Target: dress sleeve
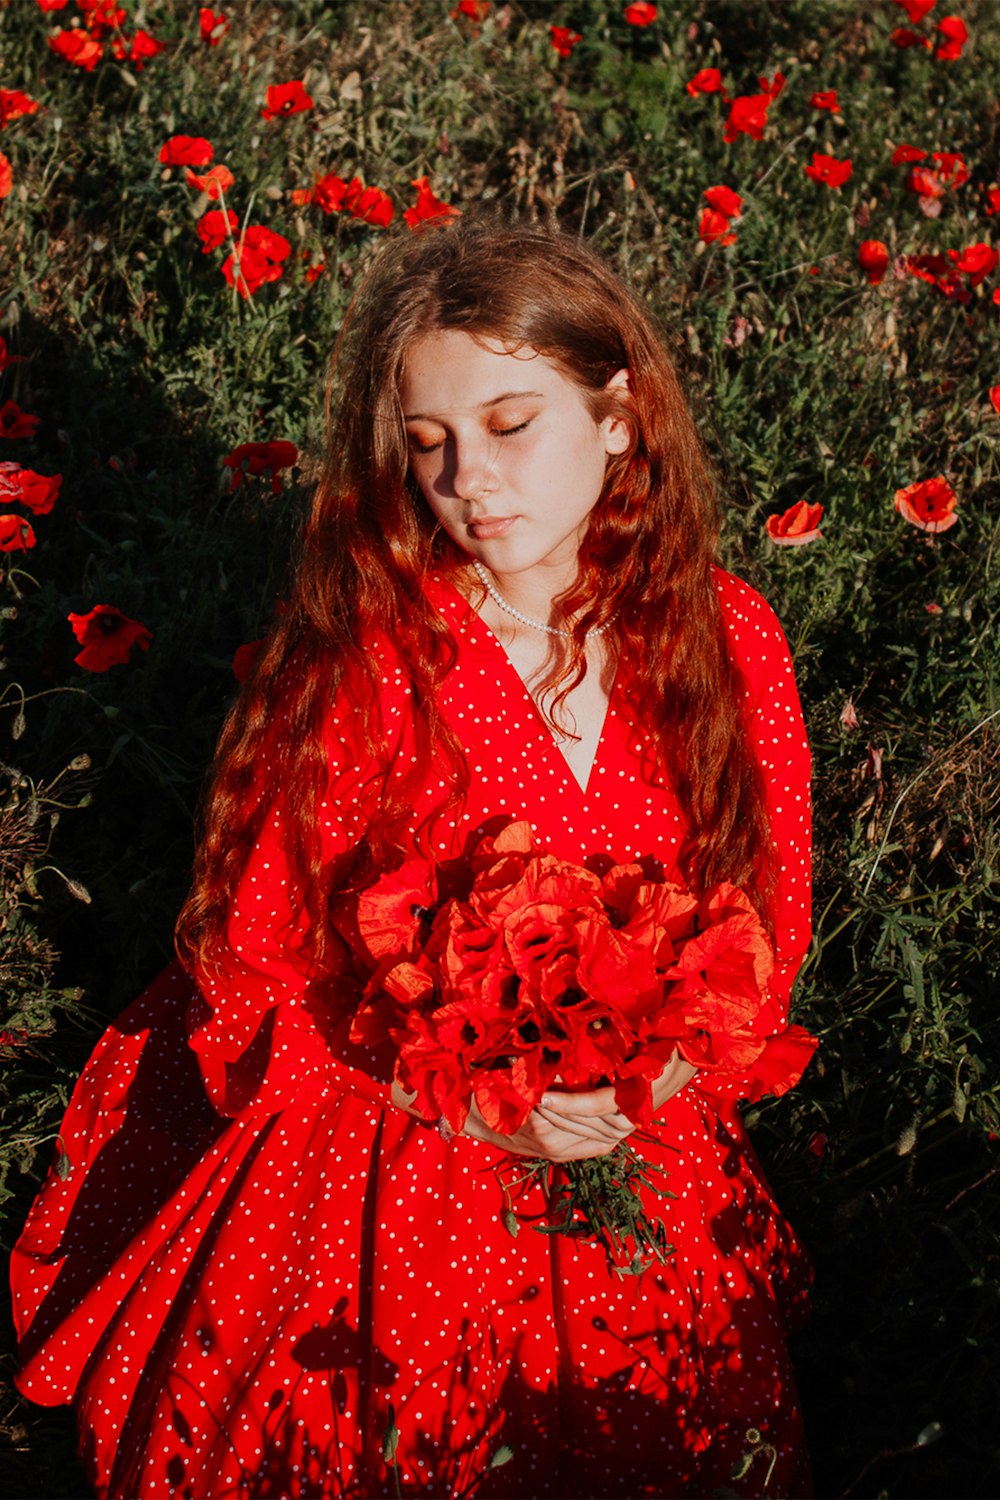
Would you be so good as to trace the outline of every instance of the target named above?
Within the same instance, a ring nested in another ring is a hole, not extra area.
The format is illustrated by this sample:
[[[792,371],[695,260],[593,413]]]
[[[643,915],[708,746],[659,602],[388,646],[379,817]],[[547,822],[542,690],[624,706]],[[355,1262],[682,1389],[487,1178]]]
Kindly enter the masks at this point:
[[[797,1082],[816,1045],[799,1027],[788,1027],[790,992],[811,940],[811,758],[789,648],[774,611],[760,595],[734,576],[719,572],[717,584],[732,655],[746,679],[752,739],[763,771],[776,871],[774,906],[775,967],[767,998],[753,1029],[769,1040],[758,1067],[751,1073],[699,1074],[700,1087],[720,1097],[756,1099],[767,1093],[782,1093]]]
[[[196,975],[198,990],[188,1014],[189,1042],[199,1061],[207,1093],[215,1109],[223,1115],[274,1113],[302,1095],[303,1088],[337,1088],[382,1109],[391,1102],[392,1058],[350,1043],[348,1030],[361,988],[348,943],[334,934],[339,947],[332,972],[319,981],[311,977],[303,946],[309,919],[293,905],[284,836],[291,809],[277,787],[264,825],[249,857],[233,899],[224,934],[205,969]],[[328,786],[319,810],[323,860],[348,867],[371,817],[381,776],[360,745],[360,734],[351,732],[359,711],[340,701],[326,733]]]

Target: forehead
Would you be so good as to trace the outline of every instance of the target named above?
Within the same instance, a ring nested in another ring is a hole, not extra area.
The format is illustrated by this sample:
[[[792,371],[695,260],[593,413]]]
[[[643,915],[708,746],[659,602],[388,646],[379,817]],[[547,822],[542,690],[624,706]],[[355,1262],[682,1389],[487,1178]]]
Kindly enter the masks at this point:
[[[400,382],[400,397],[405,414],[477,407],[508,396],[564,394],[567,390],[576,396],[576,387],[552,362],[530,345],[513,346],[493,337],[474,336],[462,330],[446,329],[427,333],[414,340],[406,351]]]

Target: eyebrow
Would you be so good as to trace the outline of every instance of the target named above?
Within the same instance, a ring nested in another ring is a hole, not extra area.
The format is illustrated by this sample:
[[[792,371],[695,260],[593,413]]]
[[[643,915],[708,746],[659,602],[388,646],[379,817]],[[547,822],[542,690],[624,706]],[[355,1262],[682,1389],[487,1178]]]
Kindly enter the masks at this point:
[[[545,393],[529,391],[508,391],[478,405],[478,410],[487,410],[508,401],[523,399],[543,399]],[[404,413],[404,421],[428,420],[435,421],[440,419],[431,414],[419,413]]]

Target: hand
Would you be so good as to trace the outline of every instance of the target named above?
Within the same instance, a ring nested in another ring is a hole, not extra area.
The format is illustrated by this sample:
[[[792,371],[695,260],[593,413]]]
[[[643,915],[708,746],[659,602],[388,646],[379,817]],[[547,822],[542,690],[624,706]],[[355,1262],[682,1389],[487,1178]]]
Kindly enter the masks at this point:
[[[512,1154],[557,1161],[586,1159],[609,1154],[636,1129],[635,1124],[616,1109],[613,1087],[575,1093],[550,1090],[517,1131],[508,1136],[490,1129],[473,1099],[462,1134],[490,1143]],[[652,1086],[654,1112],[690,1081],[698,1070],[675,1052]],[[419,1118],[410,1107],[417,1095],[407,1094],[394,1083],[391,1096],[394,1104]]]
[[[552,1092],[533,1110],[519,1129],[511,1135],[501,1135],[487,1125],[473,1100],[463,1134],[491,1143],[512,1154],[563,1162],[607,1155],[634,1130],[633,1123],[616,1111],[613,1088],[607,1088],[579,1093]]]

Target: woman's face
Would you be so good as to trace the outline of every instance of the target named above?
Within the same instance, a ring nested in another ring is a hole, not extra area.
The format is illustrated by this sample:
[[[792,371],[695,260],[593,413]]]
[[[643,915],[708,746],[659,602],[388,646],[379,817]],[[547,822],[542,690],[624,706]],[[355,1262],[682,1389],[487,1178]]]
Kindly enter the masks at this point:
[[[577,553],[590,513],[602,492],[608,455],[624,452],[630,439],[626,423],[616,416],[596,423],[577,386],[546,358],[527,346],[512,353],[496,339],[477,340],[462,330],[440,330],[421,337],[409,349],[400,388],[412,473],[432,512],[453,541],[499,576],[532,573],[558,590],[575,579]],[[626,374],[620,371],[609,384],[625,388]]]

